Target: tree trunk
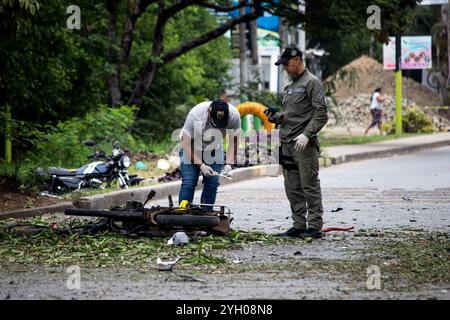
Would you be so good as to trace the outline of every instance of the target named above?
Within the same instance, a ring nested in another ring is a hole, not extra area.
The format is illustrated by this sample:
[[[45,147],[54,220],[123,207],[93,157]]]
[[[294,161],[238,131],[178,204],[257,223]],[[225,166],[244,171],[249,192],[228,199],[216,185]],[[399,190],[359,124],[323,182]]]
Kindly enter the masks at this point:
[[[119,104],[121,99],[121,94],[119,77],[118,54],[116,47],[115,49],[116,39],[116,24],[118,1],[116,0],[107,1],[106,7],[109,13],[108,39],[109,43],[108,54],[108,60],[109,64],[113,66],[113,72],[107,77],[106,82],[109,94],[109,102],[110,106],[115,106]]]
[[[164,0],[159,0],[158,20],[155,27],[152,50],[150,57],[145,66],[139,73],[139,78],[136,82],[132,93],[128,101],[128,105],[135,105],[140,106],[146,93],[155,77],[156,73],[160,67],[170,62],[174,59],[191,50],[199,46],[219,37],[238,24],[253,20],[263,15],[263,11],[259,9],[254,12],[248,13],[233,19],[225,23],[195,39],[188,41],[177,48],[163,54],[163,36],[164,28],[169,18],[173,17],[176,13],[181,11],[185,8],[197,1],[192,0],[188,1],[180,1],[168,8],[164,8]],[[206,5],[200,1],[198,5]]]
[[[136,83],[132,93],[128,101],[128,105],[134,105],[139,106],[143,103],[143,98],[151,84],[154,79],[158,66],[155,62],[151,62],[146,65],[143,71],[140,72],[140,76]]]
[[[253,19],[250,23],[250,31],[249,29],[251,42],[250,46],[251,48],[251,52],[252,64],[254,65],[258,65],[258,48],[257,29],[257,21]],[[252,12],[255,12],[256,8],[252,8]],[[251,2],[254,3],[254,0]]]
[[[372,34],[370,42],[370,46],[369,57],[370,57],[374,59],[375,59],[376,51],[376,41],[374,36]]]
[[[143,69],[141,70],[139,78],[136,82],[132,93],[128,101],[128,105],[135,105],[140,106],[147,91],[153,81],[157,70],[161,64],[161,62],[158,63],[151,59],[147,61],[147,62]],[[160,0],[158,10],[158,17],[155,28],[153,39],[153,44],[152,48],[151,57],[155,58],[159,58],[163,50],[164,28],[166,23],[169,16],[167,15],[163,15],[164,9],[164,1]]]

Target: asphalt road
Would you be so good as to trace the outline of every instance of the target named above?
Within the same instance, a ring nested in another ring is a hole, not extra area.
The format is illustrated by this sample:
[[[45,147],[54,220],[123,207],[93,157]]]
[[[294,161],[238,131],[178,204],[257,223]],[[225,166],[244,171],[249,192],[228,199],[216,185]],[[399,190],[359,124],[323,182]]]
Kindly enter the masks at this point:
[[[321,169],[319,176],[322,188],[325,226],[352,226],[356,228],[399,228],[411,226],[427,229],[450,229],[450,147],[443,147],[405,156],[375,159],[348,163]],[[234,215],[233,228],[240,230],[261,230],[272,233],[289,228],[291,224],[289,203],[284,192],[283,176],[267,177],[225,185],[219,188],[216,203],[229,206]],[[197,191],[194,202],[199,203],[201,191]],[[158,200],[158,204],[167,205],[167,200]],[[344,209],[335,212],[338,207]]]
[[[157,272],[152,264],[145,270],[115,268],[82,270],[82,288],[78,290],[67,290],[67,273],[65,267],[45,267],[5,266],[0,269],[0,299],[375,299],[450,299],[450,283],[400,290],[367,290],[365,281],[352,271],[315,270],[312,264],[359,258],[351,250],[366,247],[369,241],[353,237],[353,233],[336,231],[321,240],[306,244],[301,241],[287,245],[261,245],[256,243],[243,248],[222,253],[228,262],[220,271],[177,269],[177,274],[192,275],[202,281],[189,282],[172,274]],[[322,169],[320,173],[323,195],[325,226],[354,226],[356,231],[367,228],[380,230],[423,229],[427,231],[450,231],[450,146],[405,156],[370,160],[339,165]],[[291,226],[289,203],[285,197],[282,177],[266,177],[222,186],[216,202],[228,205],[234,213],[233,229],[241,230],[263,230],[274,234]],[[235,257],[242,261],[240,272],[231,271]],[[383,281],[394,281],[383,270]],[[159,200],[158,204],[167,204],[167,200]],[[301,249],[301,256],[293,254]],[[331,212],[339,207],[343,210]],[[201,195],[198,191],[196,199]]]

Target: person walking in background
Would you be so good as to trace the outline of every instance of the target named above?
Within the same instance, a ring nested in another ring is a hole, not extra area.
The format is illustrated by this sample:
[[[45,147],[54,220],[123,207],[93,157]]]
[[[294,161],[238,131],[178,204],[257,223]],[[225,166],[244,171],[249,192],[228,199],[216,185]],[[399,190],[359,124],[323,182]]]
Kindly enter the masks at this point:
[[[372,121],[368,128],[365,131],[365,135],[367,135],[369,130],[375,126],[378,126],[381,135],[381,122],[382,110],[383,102],[385,101],[386,97],[382,95],[381,94],[382,88],[376,88],[372,95],[371,100],[370,110],[372,117]]]

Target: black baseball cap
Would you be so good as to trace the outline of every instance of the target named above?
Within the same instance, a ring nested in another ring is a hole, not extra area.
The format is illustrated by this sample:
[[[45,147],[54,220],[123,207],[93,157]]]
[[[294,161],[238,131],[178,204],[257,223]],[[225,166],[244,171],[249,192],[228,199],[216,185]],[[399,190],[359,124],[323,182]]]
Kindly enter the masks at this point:
[[[285,64],[292,58],[298,56],[301,58],[302,58],[302,51],[295,47],[288,47],[287,49],[286,47],[278,61],[275,62],[275,65],[278,66],[281,64]]]
[[[219,128],[224,128],[226,127],[228,123],[229,113],[229,108],[228,103],[223,100],[219,99],[217,99],[212,102],[210,106],[210,110],[211,122],[214,127]]]

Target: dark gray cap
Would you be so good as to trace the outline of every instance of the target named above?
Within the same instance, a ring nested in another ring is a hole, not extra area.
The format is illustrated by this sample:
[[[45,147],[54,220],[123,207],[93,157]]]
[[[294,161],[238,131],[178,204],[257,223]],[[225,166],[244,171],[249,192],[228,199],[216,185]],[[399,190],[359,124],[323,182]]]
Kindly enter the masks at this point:
[[[302,58],[302,51],[295,47],[288,47],[287,49],[286,47],[281,56],[277,62],[275,62],[275,65],[279,66],[279,65],[283,64],[283,65],[287,63],[291,58],[298,56]]]

